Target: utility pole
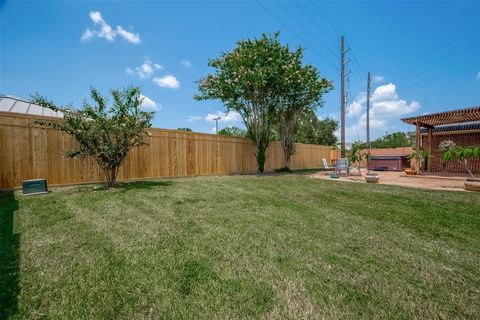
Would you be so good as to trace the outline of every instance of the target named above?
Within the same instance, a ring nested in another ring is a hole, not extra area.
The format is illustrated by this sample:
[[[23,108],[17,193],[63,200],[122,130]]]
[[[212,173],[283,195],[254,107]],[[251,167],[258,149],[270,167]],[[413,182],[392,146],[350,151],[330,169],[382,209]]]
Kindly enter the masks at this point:
[[[345,65],[349,63],[349,61],[345,61],[345,54],[349,49],[345,50],[344,47],[344,36],[341,36],[341,41],[340,45],[341,53],[341,158],[345,157],[346,152],[345,143],[345,106],[346,102],[345,87]]]
[[[367,107],[366,116],[366,131],[367,147],[370,151],[371,148],[370,135],[369,120],[370,122],[370,102],[371,78],[371,74],[369,70],[368,74],[367,83],[367,94],[366,109]]]
[[[216,123],[216,132],[214,133],[218,134],[218,121],[222,118],[219,116],[213,119]]]

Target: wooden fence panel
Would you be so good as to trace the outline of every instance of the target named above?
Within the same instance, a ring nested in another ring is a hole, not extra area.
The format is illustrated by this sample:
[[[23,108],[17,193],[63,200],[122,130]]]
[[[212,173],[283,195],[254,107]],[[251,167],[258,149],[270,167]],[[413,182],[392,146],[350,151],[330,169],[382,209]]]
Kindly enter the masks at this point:
[[[151,128],[147,139],[148,145],[133,149],[129,154],[119,172],[119,180],[126,180],[224,174],[256,173],[256,163],[253,146],[249,139],[208,134]],[[38,126],[33,123],[34,119],[52,119],[46,117],[0,112],[0,188],[20,187],[22,179],[46,178],[50,185],[69,184],[104,181],[103,172],[93,159],[72,159],[64,157],[65,152],[72,149],[77,143],[73,138],[57,130]],[[321,159],[325,158],[329,161],[338,157],[338,150],[328,146],[297,144],[297,152],[292,156],[291,169],[319,168],[323,167]],[[267,150],[266,171],[270,171],[284,166],[283,151],[279,142],[272,142]]]

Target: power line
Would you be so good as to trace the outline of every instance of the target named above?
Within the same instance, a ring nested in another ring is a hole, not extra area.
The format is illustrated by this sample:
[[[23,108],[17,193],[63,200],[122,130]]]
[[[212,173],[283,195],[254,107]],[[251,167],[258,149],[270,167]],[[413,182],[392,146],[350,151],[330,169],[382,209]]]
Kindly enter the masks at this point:
[[[407,64],[410,62],[417,60],[421,58],[427,57],[434,53],[438,51],[438,49],[433,49],[424,54],[405,60],[392,66],[393,67],[399,66],[402,65]],[[477,35],[480,30],[480,28],[476,29],[472,32],[461,38],[458,38],[448,44],[447,46],[443,45],[442,49],[445,48],[449,48],[458,43],[472,36]]]
[[[448,54],[425,61],[412,65],[408,68],[399,69],[399,70],[388,73],[386,75],[390,75],[394,73],[401,73],[410,70],[413,68],[419,67],[431,64],[432,63],[437,61],[441,61],[465,52],[466,48],[470,47],[470,45],[468,46],[452,53],[448,53]],[[478,54],[476,51],[474,54]]]
[[[314,38],[326,49],[335,57],[337,57],[337,54],[333,51],[320,40],[316,34],[312,32],[309,28],[305,27],[305,25],[286,8],[283,5],[280,1],[275,1],[277,0],[273,1],[280,7],[293,19],[304,29]]]
[[[327,18],[317,7],[313,2],[309,0],[308,2],[310,3],[310,4],[327,23],[332,29],[336,34],[339,38],[341,35],[333,25]]]
[[[354,69],[355,69],[355,74],[353,71],[352,74],[356,77],[357,77],[356,73],[362,74],[364,73],[363,70],[361,70],[357,64],[354,63],[352,64]],[[355,61],[355,57],[354,59],[353,55],[350,55],[348,56],[352,58],[352,61]],[[360,78],[357,78],[357,80],[362,81]],[[351,53],[351,47],[349,47]]]
[[[311,16],[303,9],[301,5],[294,1],[293,3],[297,6],[308,19],[321,31],[322,31],[333,44],[337,49],[338,47],[338,45],[334,39],[332,39],[328,33],[317,23],[315,19],[311,18]]]
[[[354,63],[354,65],[355,65],[360,69],[358,70],[362,73],[364,73],[364,69],[363,68],[358,61],[355,56],[353,50],[351,50],[351,56]]]
[[[321,57],[331,66],[337,71],[339,70],[337,66],[334,64],[328,59],[318,50],[314,47],[310,45],[307,41],[305,41],[303,37],[302,37],[295,31],[286,24],[271,11],[258,0],[256,2],[266,11],[273,17],[282,25],[286,28],[292,33],[302,42],[307,46],[311,48],[314,51]]]
[[[353,70],[349,68],[348,73],[352,75],[355,80],[359,82],[363,81],[359,75],[363,73],[364,72],[361,72],[353,63],[353,66],[355,70],[355,72],[351,71]]]
[[[475,67],[469,66],[469,67],[458,70],[441,75],[437,77],[418,82],[412,84],[413,86],[417,86],[421,84],[429,83],[429,82],[443,78],[448,76],[453,75],[470,70],[478,70],[480,67],[480,65],[475,65]]]
[[[399,81],[411,78],[416,76],[428,74],[443,67],[444,66],[435,66],[435,67],[415,73],[398,78],[397,81]],[[460,62],[464,62],[466,58],[467,59],[473,57],[477,57],[478,53],[476,52],[474,53],[465,57],[462,57],[449,62],[448,64],[451,65]]]

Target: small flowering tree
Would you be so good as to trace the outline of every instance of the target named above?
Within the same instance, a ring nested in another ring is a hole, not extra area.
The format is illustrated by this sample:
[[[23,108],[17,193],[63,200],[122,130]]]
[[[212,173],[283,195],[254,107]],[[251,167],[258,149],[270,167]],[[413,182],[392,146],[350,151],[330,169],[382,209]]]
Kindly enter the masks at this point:
[[[365,166],[367,171],[367,175],[370,173],[368,167],[368,162],[370,161],[371,157],[370,153],[368,151],[366,152],[363,150],[366,148],[366,144],[364,142],[360,141],[355,141],[352,145],[349,154],[349,159],[350,163],[354,163],[357,164],[357,168],[360,174],[361,174],[360,168],[362,164],[362,162]]]
[[[295,137],[299,127],[299,120],[307,112],[314,112],[317,107],[321,107],[323,103],[322,98],[324,94],[333,88],[331,82],[321,77],[317,69],[311,65],[302,65],[303,52],[303,48],[299,48],[295,51],[290,53],[291,56],[289,64],[284,66],[285,72],[283,83],[284,90],[278,103],[275,111],[277,119],[277,129],[282,147],[284,151],[285,167],[289,168],[291,157],[296,152],[295,143]]]
[[[318,71],[311,65],[304,66],[301,61],[304,52],[300,48],[295,51],[291,51],[288,45],[283,45],[280,41],[278,33],[271,35],[264,34],[259,38],[239,41],[232,51],[224,53],[219,57],[209,61],[209,66],[214,68],[214,72],[201,79],[198,83],[199,94],[194,97],[198,100],[206,100],[213,99],[221,101],[225,106],[227,112],[236,112],[240,114],[247,130],[247,136],[253,141],[259,171],[263,173],[266,157],[266,152],[274,130],[277,129],[285,153],[286,165],[294,151],[294,137],[295,125],[301,113],[308,109],[313,109],[321,104],[321,95],[333,87],[330,82],[320,77]]]
[[[223,53],[220,57],[209,61],[208,65],[216,70],[213,74],[209,74],[198,82],[199,94],[194,97],[198,100],[207,100],[211,99],[220,100],[225,106],[227,112],[238,112],[242,118],[246,128],[248,137],[253,141],[259,172],[263,174],[266,157],[266,153],[271,137],[273,127],[275,123],[274,111],[280,95],[284,90],[281,80],[284,72],[283,66],[288,65],[290,54],[288,48],[281,45],[278,34],[271,36],[263,34],[261,38],[250,40],[242,40],[238,42],[236,47],[230,52]]]
[[[151,126],[152,112],[147,112],[140,110],[143,99],[139,87],[130,87],[123,90],[112,90],[113,101],[109,104],[107,98],[103,96],[95,89],[91,88],[91,97],[94,103],[91,104],[85,101],[82,109],[77,110],[67,107],[58,107],[51,101],[39,95],[33,97],[32,102],[55,111],[63,112],[63,119],[56,121],[36,121],[37,124],[57,129],[70,135],[78,141],[78,147],[67,152],[65,156],[73,158],[80,157],[90,157],[94,158],[105,174],[106,184],[110,190],[114,187],[119,170],[129,152],[132,148],[146,144],[145,139],[148,133],[145,129]]]
[[[470,167],[469,162],[471,160],[476,160],[480,158],[480,146],[474,146],[462,147],[458,146],[451,140],[444,140],[438,145],[442,153],[442,157],[444,161],[448,161],[455,160],[459,162],[466,170],[473,180],[474,176]]]

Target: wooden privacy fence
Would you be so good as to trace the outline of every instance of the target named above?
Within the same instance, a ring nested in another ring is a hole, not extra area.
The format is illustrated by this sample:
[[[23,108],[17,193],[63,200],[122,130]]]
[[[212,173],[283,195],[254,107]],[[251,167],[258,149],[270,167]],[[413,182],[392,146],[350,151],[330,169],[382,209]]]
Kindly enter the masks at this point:
[[[118,180],[124,180],[228,174],[255,173],[257,168],[253,145],[249,139],[217,135],[152,128],[148,130],[150,134],[147,139],[148,145],[133,149],[129,154],[120,170]],[[71,150],[77,143],[73,138],[62,132],[55,129],[43,127],[33,124],[33,119],[54,119],[45,117],[4,112],[0,112],[0,189],[19,187],[23,179],[46,178],[50,185],[71,184],[104,181],[103,173],[93,159],[73,159],[64,157],[65,151]],[[338,157],[338,150],[328,146],[297,144],[297,152],[292,156],[291,169],[319,168],[323,167],[321,158],[326,158],[328,162]],[[266,172],[284,166],[283,151],[279,142],[272,142],[268,148],[266,164]]]

